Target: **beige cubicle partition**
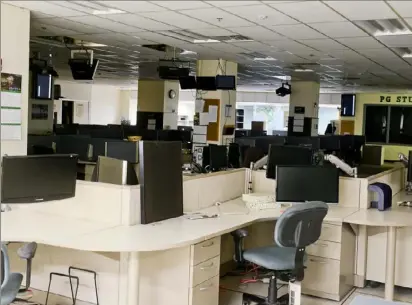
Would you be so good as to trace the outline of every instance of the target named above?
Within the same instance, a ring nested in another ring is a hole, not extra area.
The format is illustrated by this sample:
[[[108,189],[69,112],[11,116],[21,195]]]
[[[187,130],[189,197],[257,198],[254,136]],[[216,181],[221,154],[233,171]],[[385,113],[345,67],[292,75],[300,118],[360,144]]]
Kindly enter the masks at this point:
[[[17,208],[46,212],[50,218],[57,217],[63,217],[75,220],[84,220],[92,222],[101,222],[105,228],[111,228],[119,225],[130,226],[140,223],[140,185],[132,186],[83,181],[77,181],[75,198],[33,205],[21,205]],[[126,304],[128,269],[128,253],[108,253],[88,252],[39,244],[36,256],[33,262],[31,288],[46,291],[50,272],[67,273],[69,266],[93,270],[98,273],[99,300],[101,305],[109,305]],[[222,202],[239,197],[244,193],[245,173],[244,169],[185,177],[183,185],[184,208],[185,212],[193,211],[214,205],[218,201]],[[95,297],[93,277],[85,273],[72,273],[80,277],[80,284],[77,299],[94,303]],[[60,303],[66,303],[58,296],[71,297],[70,287],[66,278],[56,278],[51,287],[51,292],[56,295],[53,299]],[[11,265],[13,272],[25,273],[25,262],[14,255],[11,255]],[[14,242],[10,247],[10,253],[15,253],[20,244]],[[142,282],[143,286],[151,283],[146,281],[147,277],[143,277]],[[143,256],[141,265],[146,265],[144,255]],[[185,251],[177,249],[175,254],[180,256],[179,251]],[[148,263],[152,258],[146,257]]]

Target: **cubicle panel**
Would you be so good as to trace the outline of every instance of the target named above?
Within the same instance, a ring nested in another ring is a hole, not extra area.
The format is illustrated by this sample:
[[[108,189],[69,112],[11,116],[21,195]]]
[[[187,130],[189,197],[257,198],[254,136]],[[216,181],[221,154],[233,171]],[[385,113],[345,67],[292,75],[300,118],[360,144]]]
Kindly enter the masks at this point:
[[[274,179],[270,179],[266,178],[266,171],[264,170],[259,170],[257,171],[252,171],[252,192],[255,193],[262,193],[275,194],[276,185],[276,181]]]
[[[207,174],[201,174],[193,176],[185,176],[183,183],[183,199],[184,211],[187,212],[194,211],[212,206],[218,202],[223,202],[240,197],[245,191],[245,177],[246,169],[233,169],[235,170],[224,171]]]
[[[31,288],[43,291],[47,291],[49,278],[49,273],[54,272],[67,274],[70,266],[92,270],[97,273],[98,285],[98,292],[100,305],[108,305],[119,304],[118,300],[119,296],[119,282],[121,278],[119,274],[120,258],[120,253],[110,253],[88,252],[39,244],[37,250],[36,255],[32,262]],[[73,271],[73,275],[78,276],[80,284],[77,296],[77,300],[95,303],[94,279],[92,274]],[[59,296],[50,298],[49,303],[58,304],[66,303],[60,296],[71,298],[70,287],[68,283],[68,279],[63,277],[53,277],[53,282],[50,288],[51,293]],[[18,243],[11,243],[9,246],[10,259],[13,272],[18,272],[24,275],[26,270],[26,261],[21,259],[15,254],[18,248],[22,245]]]

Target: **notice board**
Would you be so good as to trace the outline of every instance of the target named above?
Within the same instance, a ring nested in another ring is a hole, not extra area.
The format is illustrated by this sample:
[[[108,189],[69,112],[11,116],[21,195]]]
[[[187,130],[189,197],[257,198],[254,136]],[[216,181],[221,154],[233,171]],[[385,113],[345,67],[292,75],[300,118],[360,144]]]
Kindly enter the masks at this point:
[[[219,136],[220,128],[219,130],[220,120],[220,99],[204,99],[205,102],[204,105],[203,111],[208,113],[217,111],[216,120],[209,121],[209,123],[207,127],[207,141],[219,141]]]

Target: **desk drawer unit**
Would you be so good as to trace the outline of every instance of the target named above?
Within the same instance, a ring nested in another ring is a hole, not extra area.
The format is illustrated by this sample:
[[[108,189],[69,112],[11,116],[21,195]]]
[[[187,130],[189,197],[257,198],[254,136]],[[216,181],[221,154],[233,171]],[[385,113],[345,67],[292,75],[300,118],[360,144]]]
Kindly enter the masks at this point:
[[[329,258],[337,260],[340,260],[341,246],[341,244],[339,243],[322,240],[318,240],[317,242],[307,247],[306,252],[309,255],[324,258]]]
[[[219,276],[216,276],[190,289],[189,302],[190,305],[214,305],[218,304],[219,300]]]
[[[323,292],[331,294],[335,294],[339,293],[339,285],[340,263],[339,261],[330,259],[315,257],[309,255],[306,264],[307,268],[305,271],[305,276],[303,281],[303,285],[304,289]]]
[[[191,287],[194,287],[218,275],[219,275],[220,265],[220,256],[216,256],[216,257],[210,259],[195,266],[191,266],[190,279]]]
[[[199,264],[200,263],[220,255],[220,236],[213,238],[196,244],[191,246],[191,265],[194,266]]]
[[[323,240],[335,242],[341,243],[342,227],[341,225],[335,225],[328,223],[323,223],[322,228],[320,239],[321,240]]]

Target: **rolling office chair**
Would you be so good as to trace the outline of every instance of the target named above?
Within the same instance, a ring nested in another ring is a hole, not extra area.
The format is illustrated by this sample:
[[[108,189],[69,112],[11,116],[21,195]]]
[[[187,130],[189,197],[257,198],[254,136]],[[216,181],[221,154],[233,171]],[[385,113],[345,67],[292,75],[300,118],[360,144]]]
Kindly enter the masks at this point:
[[[27,243],[20,247],[17,251],[18,256],[22,259],[26,260],[26,280],[25,287],[19,290],[20,293],[29,291],[31,279],[32,264],[32,260],[34,257],[36,253],[37,247],[37,243],[33,242],[29,243]]]
[[[243,304],[256,303],[260,305],[267,305],[288,304],[289,296],[287,293],[278,299],[277,293],[277,279],[288,282],[298,281],[302,281],[304,277],[304,262],[306,258],[305,248],[317,241],[321,233],[322,222],[326,215],[328,210],[328,205],[322,202],[309,202],[307,203],[295,205],[286,210],[277,221],[275,226],[274,239],[277,246],[270,246],[250,249],[243,252],[243,259],[271,271],[267,298],[262,298],[249,294],[243,293]]]
[[[3,243],[1,246],[1,251],[3,258],[3,264],[2,268],[4,269],[4,276],[3,280],[1,284],[1,293],[0,291],[1,298],[0,305],[8,305],[12,303],[15,299],[19,291],[19,289],[23,279],[23,275],[19,273],[10,273],[10,264],[8,255],[7,248]]]

